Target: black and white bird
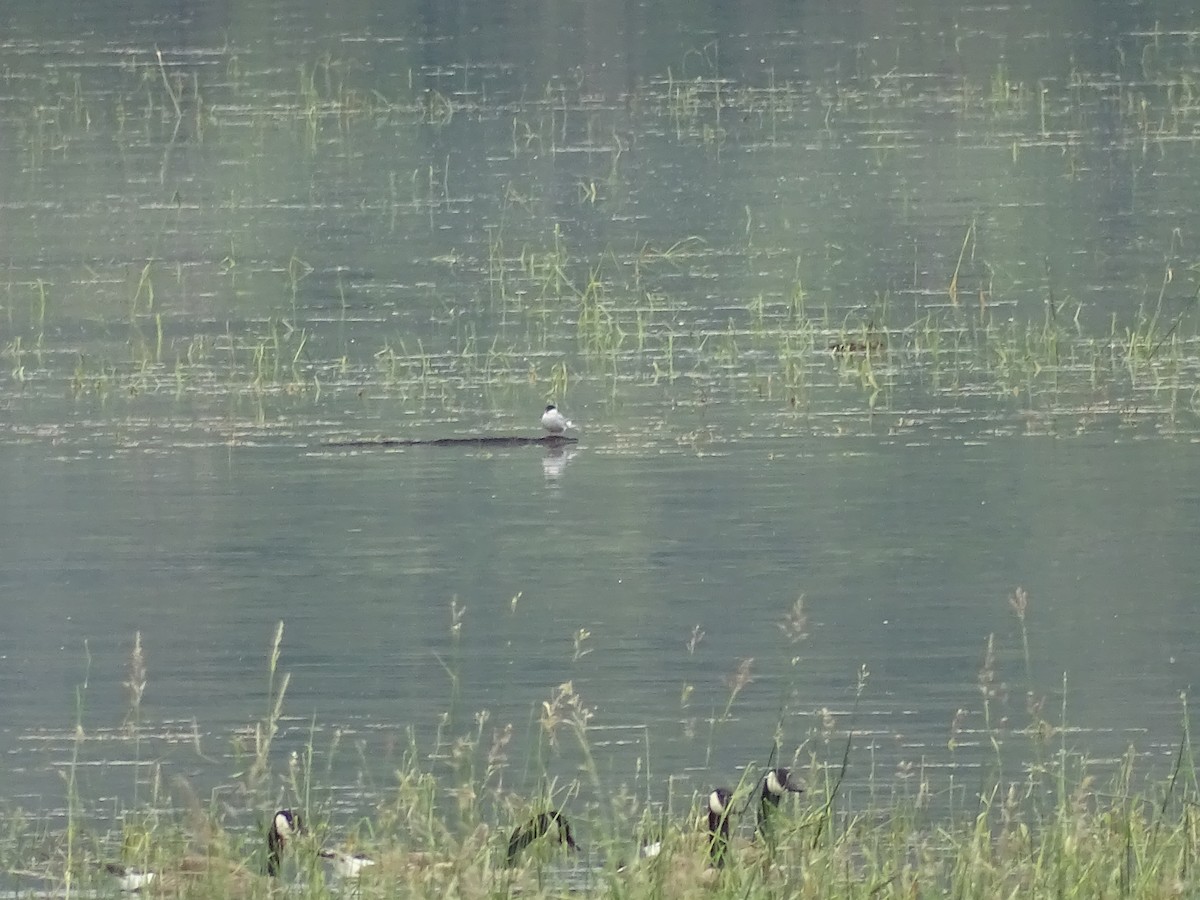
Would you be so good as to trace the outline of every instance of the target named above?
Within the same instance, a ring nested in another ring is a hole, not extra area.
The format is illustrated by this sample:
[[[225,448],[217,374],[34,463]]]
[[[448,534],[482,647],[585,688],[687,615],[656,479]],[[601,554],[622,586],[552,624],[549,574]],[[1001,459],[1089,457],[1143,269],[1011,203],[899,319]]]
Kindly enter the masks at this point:
[[[560,435],[564,433],[566,429],[575,428],[574,424],[563,415],[553,403],[547,405],[541,419],[541,423],[544,429],[551,435]]]
[[[148,892],[177,895],[188,890],[188,886],[210,880],[219,885],[226,896],[259,893],[263,875],[252,871],[240,862],[217,856],[190,854],[161,869],[144,869],[117,863],[105,864],[106,871],[115,877],[120,890],[124,892]],[[280,875],[284,850],[288,841],[305,830],[300,814],[289,809],[282,809],[275,812],[267,832],[267,853],[264,874],[273,879]]]
[[[729,852],[732,791],[724,787],[711,790],[705,798],[705,813],[700,830],[682,835],[679,840],[657,840],[640,847],[639,858],[651,866],[663,865],[661,885],[674,897],[675,892],[699,885],[704,886],[714,884],[725,866]],[[629,871],[631,867],[622,865],[617,871]]]
[[[340,848],[324,847],[317,852],[319,857],[330,862],[334,876],[342,880],[363,880],[400,879],[452,869],[455,858],[475,858],[486,843],[489,831],[487,825],[480,825],[455,851],[447,848],[445,853],[412,849],[402,846],[382,848],[372,853]]]
[[[759,782],[761,795],[756,824],[757,834],[765,840],[771,840],[774,819],[778,814],[781,801],[786,793],[803,793],[804,789],[792,776],[790,770],[784,767],[769,768]]]
[[[331,848],[324,848],[318,851],[319,857],[330,862],[334,874],[342,880],[400,877],[414,873],[436,871],[451,864],[454,855],[441,855],[425,851],[396,848],[374,854]],[[580,850],[567,817],[556,809],[535,815],[512,831],[508,839],[505,855],[506,868],[514,868],[527,847],[543,838],[566,847],[575,853]],[[460,857],[477,858],[488,838],[488,827],[482,824],[464,843]]]
[[[789,793],[801,793],[804,789],[785,767],[766,769],[754,788],[760,799],[755,832],[759,840],[732,837],[733,791],[727,788],[714,788],[705,797],[702,817],[696,830],[664,840],[660,838],[644,844],[638,849],[639,864],[619,866],[617,871],[634,874],[644,866],[650,868],[662,866],[659,884],[668,896],[689,895],[689,888],[710,887],[720,879],[722,872],[732,863],[769,862],[773,849],[773,819],[779,816],[782,798]]]
[[[757,789],[760,795],[753,841],[745,842],[737,850],[740,859],[750,863],[758,862],[768,867],[772,865],[779,842],[779,823],[782,817],[780,806],[783,798],[787,793],[800,794],[805,790],[786,767],[768,768],[758,782]]]
[[[341,879],[352,879],[357,878],[367,870],[378,866],[378,860],[374,857],[364,853],[356,853],[330,848],[324,848],[318,851],[319,857],[328,860],[332,863],[334,873]]]

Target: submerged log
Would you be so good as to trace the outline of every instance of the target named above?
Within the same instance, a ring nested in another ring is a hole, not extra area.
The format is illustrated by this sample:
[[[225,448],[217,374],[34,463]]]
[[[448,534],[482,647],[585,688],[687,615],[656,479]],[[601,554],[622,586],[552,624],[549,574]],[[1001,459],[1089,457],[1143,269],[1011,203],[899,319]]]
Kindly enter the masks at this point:
[[[528,446],[539,446],[558,447],[579,442],[578,438],[559,435],[545,435],[537,437],[517,436],[483,436],[416,439],[370,438],[326,442],[325,446],[338,448],[395,447],[471,447],[498,448]]]

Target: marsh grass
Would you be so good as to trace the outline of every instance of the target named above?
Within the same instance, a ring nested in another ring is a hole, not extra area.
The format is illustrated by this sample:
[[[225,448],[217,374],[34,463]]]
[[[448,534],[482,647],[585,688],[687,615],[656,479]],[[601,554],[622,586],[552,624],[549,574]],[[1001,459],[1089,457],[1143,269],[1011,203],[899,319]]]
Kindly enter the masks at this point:
[[[211,273],[187,276],[158,257],[159,239],[183,205],[173,201],[145,258],[90,264],[58,278],[9,266],[5,289],[6,338],[0,357],[24,396],[65,391],[80,405],[135,408],[153,399],[211,405],[232,436],[243,417],[261,425],[273,403],[316,404],[323,393],[342,391],[408,409],[458,411],[479,394],[499,410],[584,392],[653,407],[714,395],[790,418],[828,410],[869,420],[887,413],[905,387],[932,401],[986,395],[1009,411],[1069,419],[1081,430],[1102,419],[1168,425],[1200,410],[1199,264],[1177,229],[1153,256],[1151,285],[1114,313],[1096,313],[1044,259],[1026,259],[1003,242],[1002,212],[984,205],[948,232],[941,269],[920,283],[915,249],[908,283],[863,286],[874,263],[860,250],[796,256],[794,232],[754,231],[764,212],[747,204],[728,248],[686,232],[656,241],[617,235],[606,248],[580,247],[570,220],[533,187],[508,181],[478,259],[457,248],[430,262],[466,276],[468,315],[439,309],[422,331],[365,315],[354,283],[337,282],[337,338],[313,318],[315,270],[296,250],[255,262],[236,234],[217,235]],[[64,778],[65,828],[5,809],[0,848],[9,870],[39,871],[69,895],[98,881],[94,864],[115,855],[144,866],[167,861],[193,846],[238,861],[261,854],[262,817],[283,802],[309,811],[318,835],[368,848],[399,845],[440,855],[449,874],[414,884],[413,893],[483,896],[504,893],[515,883],[498,862],[506,832],[534,810],[567,807],[591,853],[590,887],[621,896],[671,896],[680,888],[653,864],[617,872],[636,852],[635,835],[664,834],[674,854],[686,854],[703,785],[657,768],[647,729],[630,785],[612,783],[597,761],[597,717],[573,681],[552,688],[526,724],[529,752],[514,764],[515,725],[448,711],[430,745],[410,730],[393,778],[361,786],[371,808],[349,812],[334,783],[335,762],[350,754],[370,773],[367,747],[311,732],[303,752],[280,761],[277,741],[289,677],[279,671],[282,624],[272,640],[262,713],[237,744],[235,785],[198,800],[148,755],[141,700],[149,675],[138,637],[130,657],[128,730],[134,760],[130,807],[112,807],[115,835],[100,831],[80,781],[88,677],[77,692],[77,728]],[[1131,748],[1114,768],[1070,746],[1065,683],[1057,719],[1033,681],[1029,598],[1019,588],[1010,600],[1019,623],[1026,684],[1024,728],[1013,732],[998,712],[1002,652],[989,637],[979,669],[977,710],[949,711],[951,767],[923,758],[880,773],[851,713],[842,721],[830,712],[785,761],[807,771],[808,794],[790,804],[770,865],[736,857],[714,892],[727,896],[1064,896],[1194,896],[1197,784],[1185,702],[1178,750],[1165,778]],[[32,176],[52,169],[96,142],[162,151],[160,178],[186,127],[199,147],[241,130],[295,144],[308,161],[326,144],[342,154],[373,129],[444,129],[470,116],[507,115],[512,156],[524,159],[582,146],[595,156],[574,201],[589,213],[628,189],[622,134],[660,135],[707,160],[731,140],[774,142],[808,125],[826,147],[861,138],[877,170],[894,160],[903,136],[885,133],[888,117],[908,102],[898,75],[865,71],[834,84],[731,83],[717,70],[715,48],[703,48],[659,80],[637,86],[622,110],[588,107],[587,86],[561,79],[496,111],[487,96],[410,73],[407,84],[385,95],[352,58],[299,60],[278,85],[230,51],[219,85],[160,51],[124,54],[115,85],[100,90],[93,72],[54,65],[29,82],[11,136]],[[1006,67],[951,88],[961,129],[1020,165],[1035,152],[1062,158],[1062,175],[1078,178],[1081,148],[1097,110],[1114,112],[1113,148],[1147,164],[1197,144],[1196,34],[1168,37],[1156,28],[1121,45],[1118,78],[1074,70],[1067,84],[1017,82]],[[446,157],[380,177],[381,230],[402,233],[413,219],[459,208]],[[729,675],[727,701],[712,710],[695,710],[693,684],[680,685],[680,714],[707,764],[754,671],[748,661]],[[264,297],[252,311],[198,316],[189,306],[189,278],[202,282],[206,299]],[[679,446],[696,449],[715,439],[709,426],[681,429]],[[56,327],[84,322],[81,342],[48,346]],[[564,882],[548,875],[522,893],[559,893]],[[750,769],[740,780],[737,808],[749,809]],[[312,893],[346,893],[345,887],[312,878]],[[575,662],[590,651],[582,627],[572,643]],[[1032,287],[1013,274],[1022,266],[1046,275]],[[259,200],[239,193],[222,201],[230,211]],[[791,613],[789,633],[803,634],[802,604]],[[541,846],[535,859],[544,874],[556,854]],[[763,746],[784,747],[782,723]],[[779,723],[793,715],[784,690]],[[855,702],[869,689],[860,670]],[[453,656],[442,667],[457,686]],[[799,678],[799,655],[784,680]]]
[[[273,748],[290,675],[280,671],[282,622],[271,639],[264,709],[234,797],[219,789],[203,801],[182,778],[164,787],[157,768],[148,790],[140,792],[142,700],[149,678],[140,636],[135,634],[125,686],[130,703],[125,732],[137,759],[131,806],[112,808],[115,833],[106,833],[75,775],[84,742],[89,665],[79,688],[75,748],[64,772],[65,830],[60,836],[16,808],[6,814],[0,852],[10,874],[35,878],[68,896],[84,892],[116,893],[100,869],[109,860],[158,870],[189,852],[261,872],[269,811],[284,805],[303,811],[312,833],[292,842],[285,876],[302,896],[555,896],[577,893],[635,898],[719,897],[1168,897],[1193,895],[1200,886],[1195,867],[1199,794],[1185,695],[1180,695],[1181,731],[1166,772],[1140,771],[1146,760],[1132,745],[1118,759],[1100,762],[1075,745],[1064,677],[1056,721],[1049,722],[1032,676],[1033,601],[1018,587],[1007,600],[1019,630],[1019,657],[1027,683],[1026,724],[1020,728],[995,709],[1002,700],[1002,654],[994,634],[985,640],[977,680],[978,709],[955,713],[949,745],[950,767],[931,750],[889,773],[876,767],[872,738],[859,728],[859,705],[871,696],[870,672],[859,667],[852,706],[840,715],[823,710],[816,727],[797,745],[784,741],[794,679],[802,676],[803,656],[794,656],[775,735],[764,735],[765,758],[724,777],[710,770],[707,777],[734,787],[733,838],[723,870],[707,877],[700,804],[709,786],[693,777],[653,770],[648,733],[631,782],[602,774],[596,750],[607,729],[571,681],[551,688],[536,715],[531,757],[513,768],[513,728],[480,711],[457,735],[447,717],[428,747],[412,728],[387,784],[368,784],[369,806],[350,815],[329,782],[344,750],[340,732],[323,741],[311,726],[305,749],[281,761]],[[358,885],[342,883],[318,863],[315,848],[331,844],[362,852],[416,854],[400,875],[366,875]],[[515,869],[504,865],[509,833],[532,816],[556,808],[566,812],[583,850],[567,855],[552,841],[534,842]],[[803,775],[806,793],[786,797],[768,843],[752,835],[763,767],[781,764]],[[728,701],[709,720],[712,729],[730,727],[741,692],[751,681],[750,660],[743,660],[727,678]],[[798,649],[807,636],[803,596],[777,622],[782,639]],[[195,880],[183,893],[199,897],[226,896],[233,883],[215,875]],[[640,860],[638,847],[650,839],[663,842],[660,857]],[[704,637],[697,626],[689,643],[693,651]],[[255,882],[250,894],[268,894],[266,882]],[[575,653],[587,638],[576,632]]]
[[[210,146],[249,125],[267,162],[266,136],[289,143],[303,159],[356,154],[358,142],[377,131],[443,130],[468,117],[501,121],[513,158],[578,151],[585,163],[572,171],[573,202],[589,217],[631,189],[623,154],[631,134],[718,156],[731,139],[756,147],[810,132],[833,147],[860,140],[876,169],[886,169],[911,137],[894,129],[895,118],[943,98],[967,135],[1012,152],[1014,166],[1031,153],[1059,154],[1076,174],[1101,110],[1114,110],[1112,143],[1134,158],[1167,153],[1173,143],[1196,144],[1195,34],[1151,31],[1134,35],[1120,53],[1122,78],[1074,69],[1067,80],[1020,81],[1003,62],[976,78],[928,84],[859,58],[854,75],[835,85],[780,81],[772,68],[740,83],[724,76],[715,46],[700,47],[662,75],[634,86],[624,104],[604,105],[575,73],[501,102],[463,77],[415,74],[386,84],[354,57],[319,54],[282,73],[254,71],[247,57],[227,47],[224,66],[206,69],[157,48],[124,52],[110,74],[52,64],[22,82],[18,140],[35,172],[110,140],[126,153],[149,145],[163,154],[146,256],[84,265],[79,273],[8,272],[4,310],[9,327],[1,352],[11,381],[31,396],[66,387],[72,400],[127,412],[154,401],[209,405],[230,432],[263,426],[274,411],[304,409],[341,393],[408,412],[486,407],[502,415],[547,395],[563,400],[568,385],[615,408],[717,399],[770,404],[756,419],[792,427],[795,417],[832,411],[870,424],[891,413],[901,395],[933,408],[962,397],[988,396],[1013,416],[1068,417],[1082,430],[1106,421],[1174,429],[1200,408],[1199,266],[1179,228],[1164,242],[1163,263],[1144,261],[1154,284],[1101,313],[1044,258],[1024,258],[1011,238],[1025,212],[985,203],[946,228],[937,271],[923,273],[915,246],[910,273],[868,277],[877,261],[828,239],[797,250],[794,233],[753,202],[738,203],[728,247],[685,231],[651,240],[606,226],[607,245],[588,244],[579,219],[518,174],[503,182],[478,252],[455,245],[417,262],[449,274],[462,297],[395,324],[373,310],[338,264],[335,288],[321,286],[319,267],[294,248],[255,261],[236,232],[210,234],[219,258],[166,262],[169,244],[199,210],[165,183],[171,151],[184,143]],[[434,231],[436,215],[490,200],[464,198],[448,155],[380,173],[377,199],[362,204],[397,236],[421,216]],[[100,324],[68,347],[47,337],[75,330],[79,318],[129,324],[116,340]],[[231,211],[263,202],[236,192],[219,204]],[[1040,284],[1022,280],[1021,269],[1046,273]],[[202,315],[188,298],[205,297]]]
[[[86,351],[61,355],[44,344],[45,296],[54,290],[43,281],[33,285],[33,308],[2,350],[12,380],[35,392],[53,381],[55,368],[65,361],[71,397],[132,408],[140,398],[222,403],[226,412],[261,421],[265,404],[317,404],[328,393],[368,394],[413,410],[456,410],[483,400],[500,410],[581,389],[614,404],[638,404],[682,386],[725,400],[758,399],[795,414],[833,407],[868,418],[892,411],[897,393],[925,392],[931,404],[944,397],[988,396],[1018,414],[1074,417],[1079,427],[1091,427],[1109,417],[1171,425],[1200,406],[1200,319],[1192,314],[1200,297],[1193,264],[1172,262],[1132,323],[1110,314],[1098,328],[1081,301],[1056,288],[1048,272],[1040,318],[1017,317],[994,273],[1002,268],[976,258],[977,222],[969,223],[954,269],[946,274],[951,302],[941,308],[914,300],[911,309],[888,289],[867,304],[837,307],[824,286],[816,303],[812,285],[828,276],[798,270],[787,295],[764,291],[707,319],[673,286],[682,268],[691,277],[710,268],[704,246],[690,237],[668,248],[607,249],[596,259],[579,259],[557,227],[544,250],[526,246],[510,259],[502,230],[489,241],[488,290],[501,327],[488,335],[489,324],[448,321],[444,333],[416,337],[402,333],[380,335],[366,358],[349,341],[347,286],[340,281],[339,335],[305,321],[299,295],[312,269],[294,256],[285,269],[282,314],[243,327],[193,333],[173,315],[154,285],[159,266],[146,264],[129,290],[130,335],[125,360]],[[1167,255],[1178,257],[1178,238],[1173,238]]]

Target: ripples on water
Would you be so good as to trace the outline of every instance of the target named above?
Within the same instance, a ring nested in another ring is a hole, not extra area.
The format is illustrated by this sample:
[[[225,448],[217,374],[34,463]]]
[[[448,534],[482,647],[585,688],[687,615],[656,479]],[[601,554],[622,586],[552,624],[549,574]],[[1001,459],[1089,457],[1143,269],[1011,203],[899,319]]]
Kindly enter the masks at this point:
[[[157,40],[8,40],[0,110],[6,239],[3,430],[11,534],[5,592],[20,599],[4,644],[6,803],[60,819],[64,771],[74,766],[89,811],[103,818],[149,792],[152,772],[185,777],[241,816],[250,804],[235,788],[265,703],[267,640],[276,620],[288,622],[283,667],[293,673],[268,794],[287,792],[286,760],[312,743],[324,808],[349,818],[377,805],[407,757],[451,780],[454,738],[475,732],[482,750],[513,723],[500,790],[536,791],[540,706],[570,679],[594,713],[590,735],[603,781],[659,803],[671,775],[681,798],[768,756],[777,726],[787,754],[836,768],[853,729],[849,793],[867,804],[927,770],[978,781],[992,766],[978,680],[987,634],[1001,646],[995,685],[1016,778],[1027,758],[1025,690],[1056,708],[1067,669],[1068,742],[1107,763],[1133,743],[1154,768],[1170,755],[1195,615],[1176,599],[1191,595],[1197,518],[1185,445],[1195,442],[1200,362],[1194,303],[1195,31],[1134,29],[1116,39],[1032,35],[1009,60],[970,10],[932,72],[907,59],[906,38],[807,42],[803,28],[752,39],[693,40],[678,59],[628,77],[564,65],[538,81],[506,59],[424,58],[408,40],[347,33],[326,42],[281,32],[278,48],[230,35],[203,47]],[[560,452],[387,452],[334,446],[347,439],[529,433],[548,393],[584,425],[580,446]],[[151,700],[134,760],[120,684],[132,632],[146,632]],[[1007,599],[1021,582],[1033,590],[1034,671],[1026,672]],[[809,638],[791,646],[774,626],[804,593]],[[731,676],[750,657],[754,679],[723,721]],[[565,738],[548,766],[565,784],[581,763]],[[1063,67],[1062,42],[1105,65]],[[83,737],[76,739],[74,689],[86,679]],[[862,702],[852,699],[861,665],[871,670]]]

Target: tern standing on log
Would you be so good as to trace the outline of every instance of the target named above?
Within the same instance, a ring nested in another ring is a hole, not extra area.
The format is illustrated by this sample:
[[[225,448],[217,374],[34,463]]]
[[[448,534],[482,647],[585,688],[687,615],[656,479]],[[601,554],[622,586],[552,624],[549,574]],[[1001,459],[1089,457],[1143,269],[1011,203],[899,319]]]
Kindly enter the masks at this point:
[[[561,435],[566,429],[574,427],[573,423],[564,417],[554,404],[548,404],[541,419],[541,423],[548,433],[552,435]]]

